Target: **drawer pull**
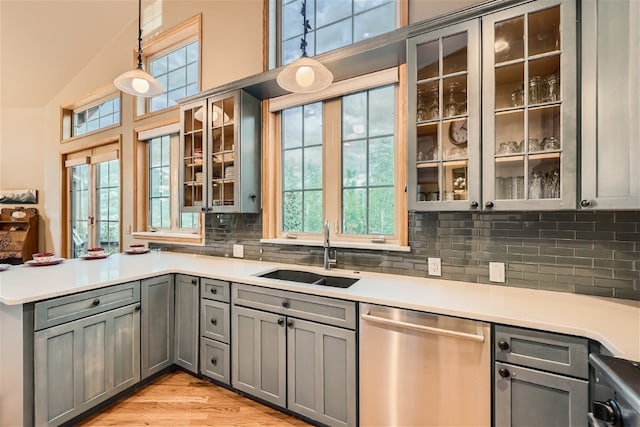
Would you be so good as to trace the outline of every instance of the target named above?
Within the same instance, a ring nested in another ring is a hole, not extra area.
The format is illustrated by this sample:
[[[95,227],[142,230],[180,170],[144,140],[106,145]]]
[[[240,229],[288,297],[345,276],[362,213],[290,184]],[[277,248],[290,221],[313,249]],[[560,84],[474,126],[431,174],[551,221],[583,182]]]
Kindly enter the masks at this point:
[[[215,288],[211,288],[210,291],[212,294],[217,294],[217,289]]]
[[[502,340],[498,342],[498,345],[499,349],[505,351],[509,349],[509,345],[507,341]]]
[[[288,308],[290,304],[288,300],[283,300],[282,303],[282,307],[287,308]]]
[[[99,305],[100,303],[100,299],[97,298],[93,300],[92,305],[93,306],[95,307]]]
[[[285,324],[284,319],[280,318],[277,320],[277,324],[280,326],[283,326]]]
[[[504,378],[508,378],[510,375],[510,373],[508,369],[504,368],[500,368],[498,372],[501,377]]]
[[[211,324],[213,325],[217,325],[217,319],[213,318],[211,320]]]
[[[213,358],[212,357],[211,362],[213,365],[217,365],[217,358]]]
[[[191,284],[193,285],[197,285],[197,280],[198,279],[194,278],[192,279],[191,280]]]

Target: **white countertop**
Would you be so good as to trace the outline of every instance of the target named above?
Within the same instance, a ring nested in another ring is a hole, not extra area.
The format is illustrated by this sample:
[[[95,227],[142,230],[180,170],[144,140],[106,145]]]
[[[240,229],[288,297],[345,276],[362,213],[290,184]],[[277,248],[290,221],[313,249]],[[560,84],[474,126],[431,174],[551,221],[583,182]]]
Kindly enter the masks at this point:
[[[113,255],[103,260],[66,260],[59,265],[34,267],[25,265],[15,266],[0,273],[0,304],[17,305],[168,273],[181,273],[345,299],[389,305],[492,322],[538,329],[586,337],[601,342],[613,355],[640,361],[640,302],[521,288],[364,272],[357,274],[363,278],[348,289],[344,289],[259,278],[253,275],[277,267],[324,272],[319,268],[166,252],[152,252],[139,255]],[[330,274],[354,276],[352,271],[332,269]]]

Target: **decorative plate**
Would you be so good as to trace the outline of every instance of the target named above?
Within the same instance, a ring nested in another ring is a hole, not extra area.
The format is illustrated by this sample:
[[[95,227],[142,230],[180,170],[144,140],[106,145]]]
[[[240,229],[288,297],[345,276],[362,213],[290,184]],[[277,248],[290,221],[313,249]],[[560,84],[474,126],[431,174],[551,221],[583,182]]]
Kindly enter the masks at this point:
[[[55,258],[51,260],[44,262],[40,262],[32,260],[26,261],[25,263],[26,265],[38,267],[39,266],[45,266],[56,265],[61,263],[66,259],[62,258]]]
[[[106,258],[111,254],[106,253],[105,254],[97,255],[85,254],[79,257],[82,259],[87,260],[102,259]]]
[[[128,249],[124,251],[125,254],[132,255],[144,254],[149,252],[149,251],[148,247],[147,249],[141,251],[139,250],[134,250]]]

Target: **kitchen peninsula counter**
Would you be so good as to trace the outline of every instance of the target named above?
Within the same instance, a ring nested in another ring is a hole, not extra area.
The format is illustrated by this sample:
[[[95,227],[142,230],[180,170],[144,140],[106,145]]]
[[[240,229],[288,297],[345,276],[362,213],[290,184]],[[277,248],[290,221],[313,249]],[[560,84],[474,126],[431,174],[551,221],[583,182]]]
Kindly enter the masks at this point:
[[[357,283],[346,289],[260,278],[257,274],[276,268],[283,268],[314,271],[326,274],[324,270],[314,267],[185,254],[153,251],[147,254],[135,255],[117,254],[101,260],[66,260],[59,265],[38,267],[26,266],[14,266],[0,274],[0,313],[14,307],[60,296],[169,273],[179,273],[337,298],[392,306],[586,337],[601,342],[613,355],[640,361],[640,302],[549,291],[434,279],[333,269],[327,274],[357,276],[361,278]]]

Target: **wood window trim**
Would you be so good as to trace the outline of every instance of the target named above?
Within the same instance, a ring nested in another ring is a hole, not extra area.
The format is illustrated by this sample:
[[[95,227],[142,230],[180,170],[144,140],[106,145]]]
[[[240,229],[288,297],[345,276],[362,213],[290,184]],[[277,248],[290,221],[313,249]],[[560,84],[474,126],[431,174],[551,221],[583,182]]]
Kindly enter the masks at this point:
[[[71,209],[69,197],[69,193],[71,186],[71,182],[68,168],[82,164],[94,164],[99,161],[119,159],[122,166],[121,156],[122,150],[122,137],[120,136],[107,138],[82,148],[78,148],[61,153],[60,160],[60,167],[63,172],[61,175],[61,202],[63,207],[61,221],[61,253],[67,257],[71,256],[71,248],[69,242],[69,231],[70,233],[69,221],[71,217]],[[119,237],[119,241],[122,242],[123,233],[122,226],[123,205],[122,202],[122,185],[120,185],[119,217],[121,222]],[[123,168],[119,167],[119,174],[120,184],[122,184],[123,174]]]
[[[142,47],[143,53],[143,61],[146,70],[148,70],[150,60],[169,51],[173,50],[197,40],[199,52],[198,69],[198,90],[202,91],[202,14],[198,14],[144,42]],[[147,98],[138,97],[132,96],[133,110],[134,115],[133,120],[134,122],[164,114],[171,111],[179,111],[178,105],[151,112],[149,111],[149,102]],[[133,65],[137,66],[137,51],[133,50]]]
[[[341,214],[341,198],[339,190],[324,195],[326,205],[340,206],[330,218],[332,230],[332,241],[336,246],[384,250],[408,251],[408,218],[406,189],[406,65],[401,65],[398,69],[398,79],[396,87],[396,112],[395,155],[396,161],[395,178],[396,204],[395,208],[396,228],[396,235],[386,243],[371,243],[371,237],[348,235],[336,232],[336,221],[341,224],[341,218],[333,218]],[[318,239],[318,233],[295,233],[298,239],[287,239],[282,232],[281,206],[282,202],[281,179],[281,132],[280,115],[271,104],[275,101],[265,100],[262,105],[264,114],[262,150],[264,154],[262,162],[263,174],[262,188],[263,196],[263,242],[316,246],[322,243]],[[326,157],[328,150],[324,149],[323,154],[323,188],[330,186],[340,188],[341,162],[334,159],[328,162]],[[341,145],[341,121],[322,120],[326,126],[323,138],[325,145]],[[324,103],[323,110],[340,109],[340,102],[335,96]]]
[[[111,84],[96,89],[60,107],[60,144],[72,142],[85,137],[90,136],[115,128],[120,127],[122,123],[122,94]],[[73,116],[75,110],[86,109],[99,104],[109,99],[119,97],[120,106],[119,119],[119,123],[76,136],[72,136]]]
[[[148,196],[149,181],[148,174],[148,149],[147,140],[157,136],[180,132],[180,123],[174,119],[169,119],[163,121],[141,126],[133,130],[133,139],[135,146],[133,163],[134,167],[134,187],[133,214],[134,220],[132,235],[135,239],[161,243],[171,243],[200,246],[204,245],[204,218],[200,213],[198,233],[189,233],[176,229],[153,232],[148,230],[149,201]],[[170,197],[179,199],[178,195],[172,193]],[[172,202],[172,219],[175,214]],[[177,143],[172,149],[178,149]],[[179,215],[179,205],[177,214]]]

